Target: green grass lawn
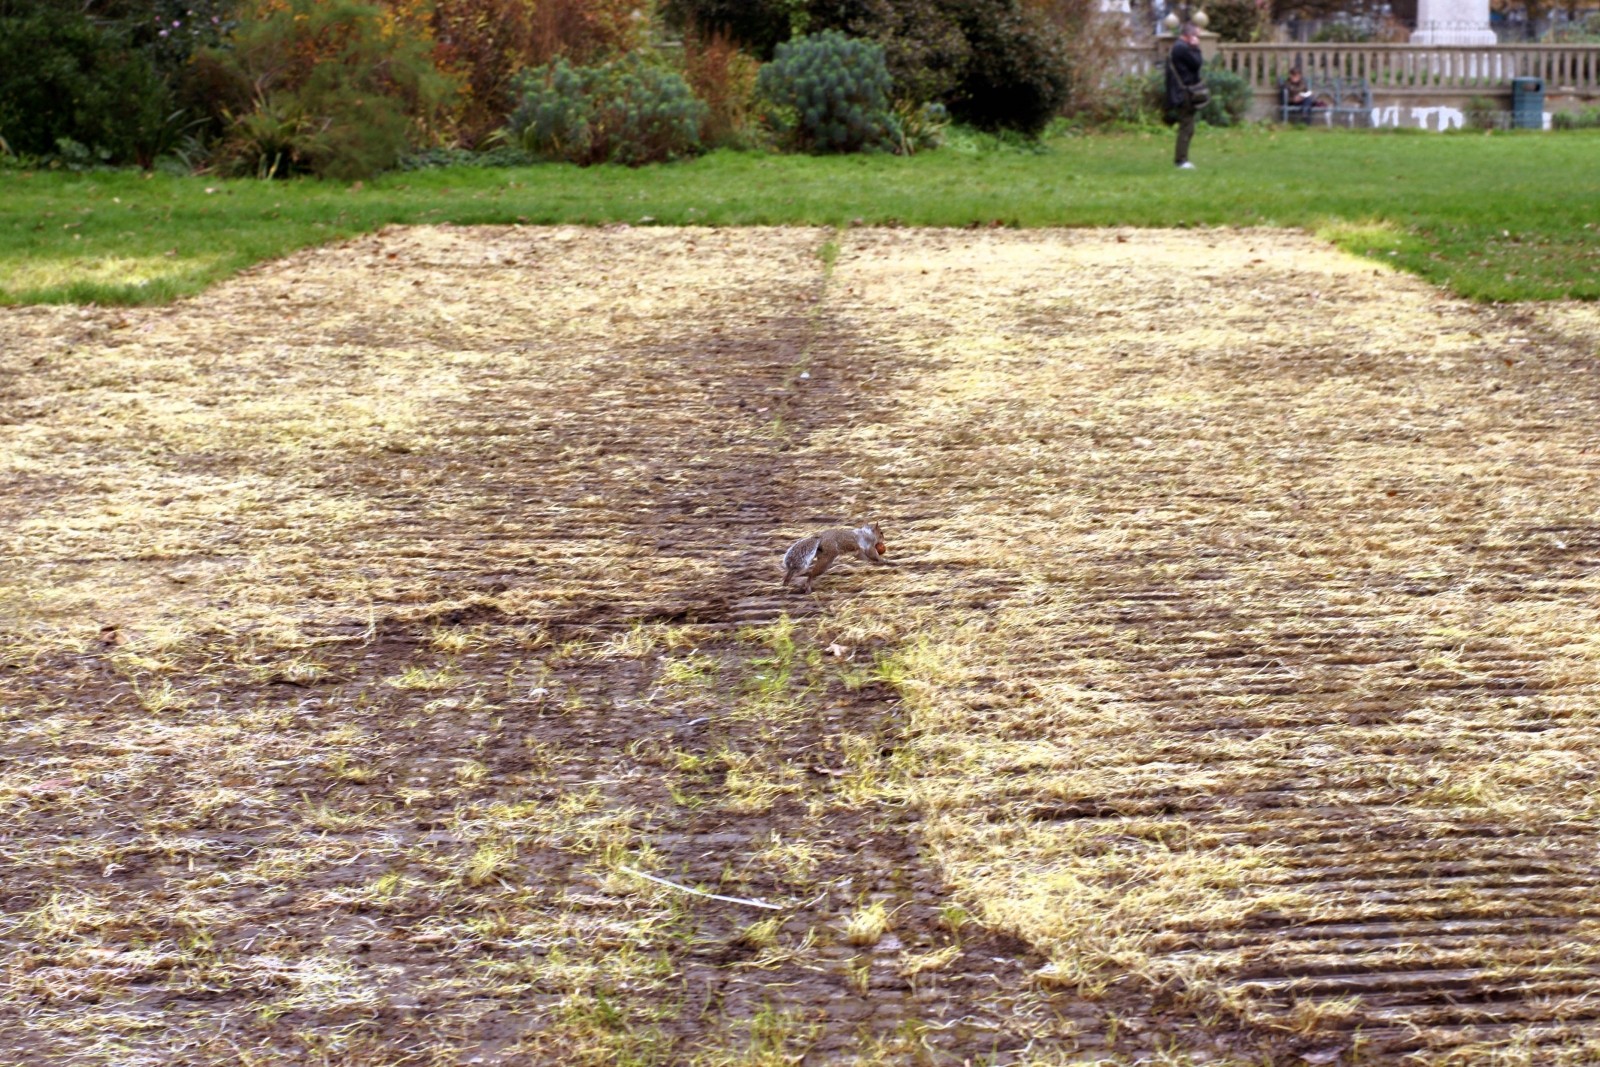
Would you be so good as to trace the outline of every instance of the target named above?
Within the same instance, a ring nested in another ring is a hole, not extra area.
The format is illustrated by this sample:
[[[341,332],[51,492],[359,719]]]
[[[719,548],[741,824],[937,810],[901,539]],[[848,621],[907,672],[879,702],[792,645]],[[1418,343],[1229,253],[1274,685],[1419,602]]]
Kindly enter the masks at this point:
[[[1440,134],[1265,129],[1201,130],[1194,150],[1198,170],[1178,173],[1170,164],[1171,134],[1055,136],[1033,152],[962,134],[945,148],[910,158],[877,156],[811,158],[720,152],[686,163],[636,169],[550,165],[513,169],[453,169],[394,174],[356,185],[111,173],[0,172],[0,303],[92,302],[108,304],[160,303],[199,290],[255,262],[392,223],[893,224],[924,226],[1289,226],[1311,230],[1358,254],[1375,256],[1476,300],[1600,299],[1600,132]]]

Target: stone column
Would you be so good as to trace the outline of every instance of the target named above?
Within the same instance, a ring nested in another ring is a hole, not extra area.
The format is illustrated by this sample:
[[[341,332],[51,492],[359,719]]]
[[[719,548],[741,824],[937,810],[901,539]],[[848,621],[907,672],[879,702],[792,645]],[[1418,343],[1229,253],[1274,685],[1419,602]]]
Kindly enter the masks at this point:
[[[1417,15],[1417,30],[1411,35],[1411,43],[1423,45],[1463,45],[1480,46],[1497,44],[1497,39],[1489,26],[1489,0],[1418,0]]]

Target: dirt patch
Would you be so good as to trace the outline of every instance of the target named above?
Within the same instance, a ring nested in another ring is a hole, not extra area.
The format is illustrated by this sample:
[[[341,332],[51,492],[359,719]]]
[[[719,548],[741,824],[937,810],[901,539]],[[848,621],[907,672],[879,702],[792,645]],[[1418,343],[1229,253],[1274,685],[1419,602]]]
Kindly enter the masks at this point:
[[[1583,1057],[1597,967],[1593,798],[1595,317],[1585,308],[1489,312],[1286,233],[446,229],[401,229],[267,266],[197,301],[151,310],[25,309],[0,314],[2,696],[11,744],[0,758],[7,983],[33,1025],[0,1052],[35,1062],[1008,1062],[1388,1058],[1422,1050]],[[882,519],[898,569],[839,568],[803,598],[776,589],[782,547],[819,524]]]

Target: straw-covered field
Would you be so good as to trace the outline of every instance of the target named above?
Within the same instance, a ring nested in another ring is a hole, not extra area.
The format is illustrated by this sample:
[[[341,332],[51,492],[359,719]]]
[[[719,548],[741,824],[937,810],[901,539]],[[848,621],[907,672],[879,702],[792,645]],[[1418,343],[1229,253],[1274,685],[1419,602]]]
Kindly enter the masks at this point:
[[[154,309],[23,308],[0,311],[0,1020],[0,1064],[252,1064],[1293,1063],[1593,1063],[1600,1059],[1600,431],[1600,311],[1591,306],[1476,307],[1292,233],[1257,231],[993,231],[400,228],[263,267],[190,302]],[[776,562],[789,541],[819,526],[881,520],[895,569],[842,565],[805,597],[779,591]]]

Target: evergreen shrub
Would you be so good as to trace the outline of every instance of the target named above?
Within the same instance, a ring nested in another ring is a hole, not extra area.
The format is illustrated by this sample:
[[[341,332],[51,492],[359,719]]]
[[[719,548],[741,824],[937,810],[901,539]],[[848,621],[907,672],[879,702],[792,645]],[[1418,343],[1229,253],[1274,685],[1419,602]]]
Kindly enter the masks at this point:
[[[148,53],[133,46],[127,28],[119,23],[92,21],[80,5],[51,0],[5,0],[0,3],[0,134],[15,154],[38,157],[55,155],[61,142],[85,149],[91,158],[116,163],[139,162],[147,166],[174,136],[172,92]]]
[[[881,46],[833,31],[796,38],[778,46],[773,61],[760,68],[758,90],[769,105],[769,122],[781,145],[796,150],[822,153],[855,151],[894,146],[899,137],[890,103],[891,82]]]
[[[598,63],[644,46],[649,22],[639,16],[640,0],[428,0],[423,10],[433,38],[435,64],[461,80],[462,88],[455,114],[455,135],[463,145],[482,146],[505,123],[515,106],[518,76],[527,69],[543,66],[559,56],[579,65]]]
[[[1016,0],[969,0],[959,6],[960,22],[972,54],[950,99],[950,111],[956,119],[986,130],[1010,129],[1036,137],[1061,111],[1072,92],[1071,69],[1060,33],[1040,16]]]
[[[1220,68],[1203,70],[1203,78],[1211,90],[1211,100],[1199,112],[1200,119],[1210,125],[1217,127],[1239,126],[1245,123],[1254,95],[1251,86],[1242,76]]]
[[[956,86],[971,57],[971,48],[961,24],[956,4],[948,0],[809,0],[806,13],[813,30],[833,29],[883,45],[896,99],[918,103],[944,100]]]
[[[508,131],[533,157],[588,165],[607,162],[634,166],[669,160],[697,152],[701,148],[700,129],[707,116],[707,105],[695,98],[682,76],[631,54],[613,62],[591,67],[574,67],[561,58],[525,74],[519,82],[519,102],[510,119]]]

